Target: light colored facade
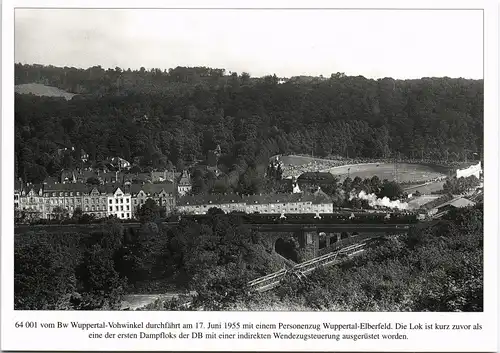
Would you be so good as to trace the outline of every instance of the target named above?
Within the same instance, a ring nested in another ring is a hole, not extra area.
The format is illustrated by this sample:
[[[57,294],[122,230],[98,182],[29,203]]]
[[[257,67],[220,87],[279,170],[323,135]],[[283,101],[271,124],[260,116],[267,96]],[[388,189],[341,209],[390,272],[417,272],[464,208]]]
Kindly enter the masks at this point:
[[[32,186],[28,185],[26,189],[22,190],[19,197],[19,210],[24,212],[25,216],[30,219],[34,219],[43,218],[44,209],[43,198],[43,192],[41,187],[37,186]]]
[[[121,188],[118,187],[113,193],[107,195],[107,201],[108,213],[107,211],[108,216],[112,216],[116,217],[120,219],[129,219],[133,218],[132,212],[131,195],[123,192]]]
[[[177,187],[177,191],[180,196],[183,196],[190,192],[192,188],[192,186],[189,173],[185,172],[184,172],[181,177],[178,183]]]
[[[327,197],[315,195],[283,194],[280,195],[256,195],[241,197],[237,195],[211,196],[204,200],[187,197],[180,199],[177,206],[177,210],[182,213],[189,214],[205,214],[211,207],[216,207],[227,213],[234,211],[244,212],[249,214],[258,212],[259,213],[333,213],[333,202]]]
[[[92,215],[96,218],[104,218],[112,216],[122,219],[133,219],[138,207],[151,197],[158,205],[164,208],[168,215],[175,207],[175,195],[173,183],[135,185],[108,184],[108,185],[91,186],[81,183],[55,183],[53,184],[43,184],[38,186],[28,185],[24,187],[17,187],[14,196],[14,208],[24,213],[25,218],[36,219],[51,219],[71,217],[78,208],[85,214]]]
[[[72,216],[75,209],[80,208],[82,209],[83,198],[87,190],[85,186],[81,184],[73,184],[62,184],[44,185],[43,196],[43,200],[44,208],[42,218],[49,219],[65,216]]]
[[[477,163],[479,164],[469,166],[468,168],[462,169],[457,169],[456,172],[456,177],[459,178],[463,177],[465,178],[473,175],[477,178],[479,179],[482,171],[481,164],[481,162]]]
[[[83,201],[81,209],[84,213],[92,215],[96,218],[104,218],[108,216],[107,207],[108,198],[107,194],[104,190],[100,190],[96,186],[90,190],[90,193],[85,193],[83,197]]]
[[[140,206],[144,204],[147,199],[153,199],[157,205],[165,209],[165,211],[168,215],[175,207],[175,196],[174,187],[173,183],[162,183],[160,184],[153,184],[135,185],[131,185],[131,196],[132,208],[133,216],[135,217]]]

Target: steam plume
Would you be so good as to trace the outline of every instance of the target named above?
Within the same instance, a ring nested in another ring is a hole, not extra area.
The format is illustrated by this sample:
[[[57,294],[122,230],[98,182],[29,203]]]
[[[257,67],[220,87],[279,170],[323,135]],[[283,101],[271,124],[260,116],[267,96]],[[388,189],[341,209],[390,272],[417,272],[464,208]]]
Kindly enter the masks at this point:
[[[386,197],[382,198],[378,198],[374,193],[368,194],[364,191],[361,191],[358,195],[351,194],[349,200],[351,200],[356,197],[363,200],[367,200],[369,205],[372,207],[381,207],[396,208],[402,210],[408,209],[408,203],[402,202],[400,200],[392,201]]]

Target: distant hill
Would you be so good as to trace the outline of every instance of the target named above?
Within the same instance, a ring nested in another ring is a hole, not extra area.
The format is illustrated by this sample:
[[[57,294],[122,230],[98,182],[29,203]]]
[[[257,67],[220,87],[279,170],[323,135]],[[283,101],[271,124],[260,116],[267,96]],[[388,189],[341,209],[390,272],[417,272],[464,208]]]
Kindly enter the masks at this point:
[[[21,94],[33,94],[37,96],[62,97],[69,101],[76,94],[69,93],[58,88],[41,84],[33,83],[29,83],[27,84],[23,84],[15,85],[15,92]]]

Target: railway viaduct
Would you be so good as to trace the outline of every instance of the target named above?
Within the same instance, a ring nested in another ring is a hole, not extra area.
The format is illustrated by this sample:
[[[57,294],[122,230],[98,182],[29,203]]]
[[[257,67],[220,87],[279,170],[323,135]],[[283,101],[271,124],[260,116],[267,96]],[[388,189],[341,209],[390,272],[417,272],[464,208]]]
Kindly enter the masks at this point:
[[[274,251],[296,262],[306,261],[343,247],[371,238],[375,238],[385,235],[403,234],[408,232],[410,226],[406,224],[333,224],[327,225],[305,224],[269,224],[265,225],[252,225],[253,231],[258,233],[265,239],[270,251]],[[296,259],[291,252],[296,251]]]

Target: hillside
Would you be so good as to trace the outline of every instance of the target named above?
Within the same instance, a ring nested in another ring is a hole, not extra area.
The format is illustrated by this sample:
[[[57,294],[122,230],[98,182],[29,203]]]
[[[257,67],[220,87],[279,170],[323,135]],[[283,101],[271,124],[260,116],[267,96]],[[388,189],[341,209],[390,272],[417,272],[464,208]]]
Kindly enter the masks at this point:
[[[59,97],[63,97],[67,100],[70,100],[76,94],[69,93],[58,88],[41,84],[33,83],[26,84],[15,85],[15,92],[21,94],[33,94],[37,96]]]

